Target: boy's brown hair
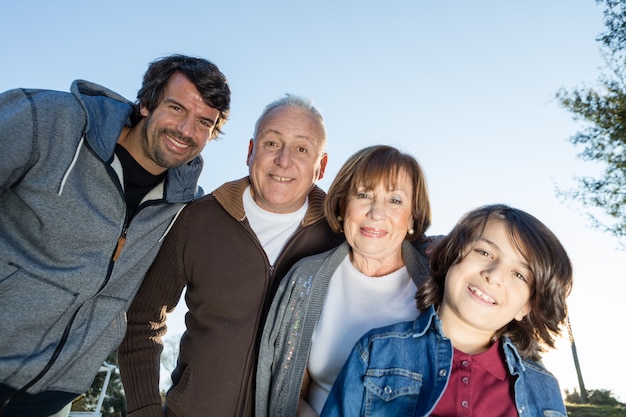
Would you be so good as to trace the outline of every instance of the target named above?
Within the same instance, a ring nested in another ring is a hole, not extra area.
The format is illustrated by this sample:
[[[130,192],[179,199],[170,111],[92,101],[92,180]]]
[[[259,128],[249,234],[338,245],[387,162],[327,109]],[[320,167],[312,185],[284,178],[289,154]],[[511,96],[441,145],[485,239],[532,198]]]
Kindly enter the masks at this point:
[[[481,236],[488,221],[499,220],[504,222],[515,245],[530,266],[534,276],[534,281],[529,302],[531,310],[522,321],[513,320],[496,332],[495,337],[508,336],[515,345],[523,358],[538,360],[545,347],[555,348],[555,337],[559,335],[567,316],[567,307],[566,300],[572,289],[572,267],[568,255],[559,240],[544,224],[531,215],[521,210],[498,204],[481,207],[469,212],[458,222],[449,235],[445,237],[437,244],[431,259],[431,276],[418,291],[417,297],[419,310],[424,310],[431,305],[437,306],[442,302],[446,276],[450,267],[463,259],[472,243]]]

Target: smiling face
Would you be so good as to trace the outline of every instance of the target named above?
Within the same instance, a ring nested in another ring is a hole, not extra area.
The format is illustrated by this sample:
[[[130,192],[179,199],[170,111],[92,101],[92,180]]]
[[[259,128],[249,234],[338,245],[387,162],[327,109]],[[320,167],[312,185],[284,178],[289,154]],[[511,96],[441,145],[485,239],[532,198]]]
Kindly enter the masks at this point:
[[[210,138],[219,116],[219,111],[205,104],[202,97],[193,83],[180,73],[175,73],[170,78],[165,88],[161,102],[151,111],[142,106],[139,110],[144,117],[141,127],[141,139],[131,143],[121,142],[144,168],[155,175],[167,169],[181,165],[190,161],[200,153]]]
[[[323,125],[308,111],[298,107],[284,106],[271,111],[259,124],[255,138],[250,141],[247,162],[252,185],[252,195],[256,203],[264,210],[275,213],[291,213],[301,208],[316,181],[322,178],[328,157],[324,151],[325,139]]]
[[[380,181],[373,190],[358,186],[356,194],[347,196],[343,225],[345,236],[352,249],[352,262],[362,273],[371,276],[388,274],[403,266],[401,251],[402,242],[406,238],[408,230],[413,226],[412,208],[414,192],[411,179],[404,170],[400,170],[394,189],[387,189],[387,181]]]
[[[458,340],[487,348],[496,331],[513,320],[522,320],[529,311],[534,278],[533,274],[526,261],[512,240],[508,229],[502,220],[491,219],[487,223],[483,232],[477,240],[469,244],[464,256],[461,260],[450,267],[446,275],[444,295],[438,312],[443,324],[444,333],[454,341]]]

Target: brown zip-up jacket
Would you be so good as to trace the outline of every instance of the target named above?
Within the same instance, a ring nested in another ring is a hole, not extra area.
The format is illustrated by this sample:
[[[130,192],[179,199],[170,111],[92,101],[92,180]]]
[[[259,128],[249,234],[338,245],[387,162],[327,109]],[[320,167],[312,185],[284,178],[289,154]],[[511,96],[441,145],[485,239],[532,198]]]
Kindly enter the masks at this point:
[[[159,254],[148,272],[128,313],[128,331],[119,349],[119,364],[125,391],[129,417],[164,416],[190,417],[209,416],[254,416],[254,381],[259,342],[266,314],[280,280],[299,259],[331,249],[344,241],[343,235],[332,232],[323,215],[324,191],[315,185],[309,195],[309,206],[301,225],[286,245],[274,266],[270,266],[264,251],[246,219],[241,196],[250,182],[248,177],[222,185],[212,193],[187,206],[182,212],[165,239]],[[177,367],[172,375],[174,385],[167,395],[164,413],[159,392],[160,339],[166,332],[166,312],[171,312],[177,304],[185,287],[188,311],[185,320],[187,330],[182,337]]]

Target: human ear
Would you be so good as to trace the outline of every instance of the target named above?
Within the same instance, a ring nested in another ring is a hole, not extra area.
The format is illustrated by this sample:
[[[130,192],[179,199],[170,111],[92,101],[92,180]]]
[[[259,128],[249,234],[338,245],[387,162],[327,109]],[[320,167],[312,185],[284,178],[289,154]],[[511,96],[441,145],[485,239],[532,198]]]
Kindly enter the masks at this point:
[[[320,162],[320,171],[318,176],[318,180],[320,180],[323,178],[324,174],[328,159],[328,155],[326,154],[324,154],[321,159]]]
[[[249,166],[250,164],[251,155],[252,155],[254,148],[254,139],[250,139],[248,148],[248,152],[246,160],[246,165]]]
[[[408,234],[412,235],[415,232],[414,227],[414,221],[413,216],[410,216],[407,226]]]
[[[515,316],[515,320],[520,321],[522,321],[525,316],[527,316],[531,309],[529,303],[526,303]]]

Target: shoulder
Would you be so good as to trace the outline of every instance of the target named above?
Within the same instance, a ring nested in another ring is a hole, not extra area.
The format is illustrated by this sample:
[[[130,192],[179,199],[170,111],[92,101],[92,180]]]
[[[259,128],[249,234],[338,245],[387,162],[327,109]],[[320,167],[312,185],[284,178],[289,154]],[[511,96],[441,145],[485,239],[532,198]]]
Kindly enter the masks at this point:
[[[428,345],[428,340],[415,332],[415,321],[405,321],[370,330],[362,336],[356,344],[355,348],[366,356],[370,358],[371,363],[377,366],[387,362],[393,358],[403,358],[410,362],[415,359],[415,355],[426,350]]]
[[[35,113],[39,120],[55,122],[56,117],[49,117],[47,112],[56,114],[70,113],[74,114],[78,111],[84,113],[81,105],[77,98],[68,92],[52,90],[20,88],[6,91],[0,95],[0,102],[5,106],[11,106],[13,109],[21,107],[30,112]]]
[[[349,248],[348,244],[344,242],[338,246],[320,253],[308,256],[299,260],[293,267],[294,270],[312,270],[317,271],[325,264],[330,263],[334,266],[333,270],[337,268],[339,264],[349,253]]]
[[[245,211],[243,205],[243,195],[246,189],[251,184],[248,176],[236,180],[224,183],[216,189],[207,197],[212,196],[217,203],[222,206],[225,211],[232,217],[239,221],[243,221],[245,218]]]
[[[216,198],[211,194],[207,194],[186,205],[183,211],[183,213],[187,214],[204,210],[211,206],[216,204]]]
[[[308,196],[308,207],[307,211],[303,220],[303,226],[307,227],[318,222],[323,221],[328,229],[330,230],[325,220],[324,209],[324,204],[326,193],[322,189],[315,185],[309,193]]]
[[[221,206],[226,212],[235,217],[234,212],[241,212],[241,218],[239,221],[243,220],[243,206],[242,197],[245,190],[250,183],[248,177],[245,177],[240,179],[224,183],[210,193],[199,198],[186,206],[185,211],[188,216],[202,215],[207,210],[213,210]]]
[[[415,320],[407,321],[396,323],[378,328],[372,329],[363,337],[371,343],[375,343],[378,339],[400,338],[398,339],[414,338],[412,337],[417,334],[416,329],[417,324]]]
[[[285,278],[304,275],[309,275],[313,276],[317,274],[324,263],[336,253],[337,248],[336,248],[317,254],[311,255],[301,259],[294,264],[289,274]]]
[[[286,292],[292,294],[292,296],[300,297],[300,290],[305,289],[308,297],[312,293],[321,294],[325,294],[325,290],[332,275],[338,266],[348,253],[346,247],[346,243],[337,247],[318,254],[308,256],[297,261],[282,279],[279,287],[277,293],[281,294]]]
[[[320,186],[314,185],[310,192],[308,196],[309,200],[309,204],[315,207],[323,207],[326,196],[326,192],[319,187]]]
[[[21,88],[10,90],[0,94],[0,123],[3,128],[5,151],[9,145],[15,161],[22,157],[29,159],[31,164],[35,160],[30,160],[32,155],[41,155],[44,161],[52,160],[42,156],[49,155],[73,155],[87,120],[86,114],[78,100],[69,93],[59,91]],[[65,161],[55,160],[54,164],[61,164]]]
[[[527,392],[528,398],[532,398],[533,405],[538,409],[552,409],[565,411],[561,390],[557,378],[545,368],[542,363],[530,360],[524,360],[522,366],[518,369],[520,375],[519,384],[519,389]],[[518,389],[516,382],[516,393]]]
[[[117,93],[101,85],[88,81],[79,79],[74,81],[70,87],[70,91],[74,96],[82,98],[93,97],[100,97],[131,106],[133,105],[129,100]]]
[[[424,253],[419,251],[413,244],[414,243],[404,240],[402,247],[402,253],[405,264],[410,275],[415,283],[418,287],[426,281],[430,273],[430,260]]]
[[[549,384],[550,381],[557,381],[556,377],[549,371],[547,369],[542,362],[529,359],[522,358],[513,342],[508,337],[504,337],[502,340],[503,349],[506,357],[510,373],[519,372],[524,374],[528,378],[532,378],[543,382]]]
[[[541,379],[557,381],[556,377],[546,368],[542,362],[526,359],[522,360],[523,366],[525,372],[535,374],[537,378],[541,378]]]
[[[211,194],[219,197],[222,196],[226,196],[241,198],[245,190],[250,184],[250,180],[248,176],[234,180],[226,182],[221,185],[214,190]]]

